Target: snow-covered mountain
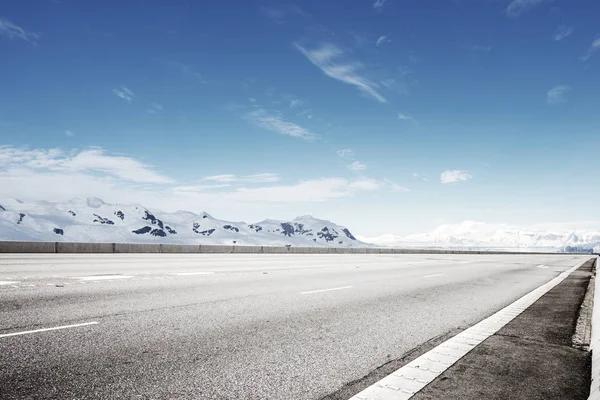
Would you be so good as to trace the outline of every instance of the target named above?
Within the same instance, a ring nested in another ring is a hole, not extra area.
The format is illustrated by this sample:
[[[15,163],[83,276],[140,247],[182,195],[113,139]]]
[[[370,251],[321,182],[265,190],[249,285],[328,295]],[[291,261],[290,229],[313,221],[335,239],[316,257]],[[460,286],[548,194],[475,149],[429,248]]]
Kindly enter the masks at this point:
[[[380,246],[403,247],[459,248],[464,249],[483,249],[510,250],[517,249],[523,251],[564,251],[568,252],[583,251],[600,251],[600,231],[580,231],[554,232],[522,229],[505,225],[489,224],[471,221],[466,221],[460,224],[452,225],[443,225],[428,233],[399,236],[389,234],[371,238],[358,237],[360,240]]]
[[[219,220],[204,212],[197,214],[185,211],[168,213],[150,210],[139,204],[126,205],[120,204],[108,204],[97,198],[89,198],[57,203],[45,202],[24,202],[16,199],[0,201],[0,240],[27,241],[106,242],[116,242],[210,244],[263,245],[284,246],[370,247],[369,245],[357,240],[347,228],[325,220],[321,220],[308,216],[299,217],[291,221],[267,220],[252,224]]]

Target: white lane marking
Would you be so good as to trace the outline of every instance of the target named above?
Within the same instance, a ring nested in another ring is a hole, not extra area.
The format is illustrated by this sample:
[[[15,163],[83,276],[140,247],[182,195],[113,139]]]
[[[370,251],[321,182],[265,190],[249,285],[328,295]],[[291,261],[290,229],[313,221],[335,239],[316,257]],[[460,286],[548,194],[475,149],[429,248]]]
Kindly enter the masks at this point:
[[[213,272],[182,272],[180,273],[174,273],[174,275],[181,276],[185,276],[202,275],[211,275],[215,273]]]
[[[427,278],[436,277],[444,275],[445,274],[441,273],[439,274],[435,274],[424,276],[423,277],[423,278]]]
[[[21,282],[19,281],[0,281],[0,285],[10,285],[15,284]]]
[[[538,265],[537,268],[541,268],[543,269],[550,268],[548,266],[544,265]]]
[[[550,281],[525,295],[500,311],[469,328],[412,361],[349,399],[350,400],[365,400],[369,399],[388,400],[407,400],[437,378],[441,374],[482,342],[497,332],[545,294],[564,280],[574,271],[589,260],[585,260],[568,270],[562,273]]]
[[[354,286],[343,286],[345,287],[341,287],[325,289],[310,291],[302,292],[300,293],[301,295],[317,293],[325,292],[330,291],[334,291],[338,290],[349,289],[353,287]]]
[[[124,279],[128,279],[133,278],[133,276],[121,275],[101,275],[99,276],[93,276],[79,277],[75,278],[81,281],[90,281],[103,280]]]
[[[72,328],[78,327],[98,324],[100,322],[96,321],[92,321],[94,322],[90,322],[78,324],[68,325],[56,327],[39,329],[35,330],[26,331],[10,333],[6,334],[0,334],[0,338],[15,336],[28,334],[42,332],[57,330]]]

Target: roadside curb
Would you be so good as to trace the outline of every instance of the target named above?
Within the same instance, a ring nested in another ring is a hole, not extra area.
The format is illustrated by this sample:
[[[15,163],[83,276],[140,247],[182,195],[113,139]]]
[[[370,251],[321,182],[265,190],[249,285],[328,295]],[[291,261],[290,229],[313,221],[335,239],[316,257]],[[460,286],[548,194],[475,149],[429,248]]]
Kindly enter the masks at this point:
[[[600,288],[598,283],[598,279],[595,279],[595,290],[592,309],[592,327],[590,347],[592,354],[592,371],[589,400],[600,400]],[[598,267],[598,259],[596,256],[594,270]]]

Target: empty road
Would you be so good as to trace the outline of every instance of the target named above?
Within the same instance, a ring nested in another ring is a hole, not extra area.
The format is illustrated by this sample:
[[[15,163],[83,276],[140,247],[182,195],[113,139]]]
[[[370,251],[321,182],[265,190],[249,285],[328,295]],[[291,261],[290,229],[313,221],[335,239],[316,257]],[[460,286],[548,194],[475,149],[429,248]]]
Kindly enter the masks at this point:
[[[121,398],[132,399],[320,399],[437,336],[475,324],[588,257],[569,255],[419,255],[181,254],[0,254],[0,399],[50,398],[63,399]]]

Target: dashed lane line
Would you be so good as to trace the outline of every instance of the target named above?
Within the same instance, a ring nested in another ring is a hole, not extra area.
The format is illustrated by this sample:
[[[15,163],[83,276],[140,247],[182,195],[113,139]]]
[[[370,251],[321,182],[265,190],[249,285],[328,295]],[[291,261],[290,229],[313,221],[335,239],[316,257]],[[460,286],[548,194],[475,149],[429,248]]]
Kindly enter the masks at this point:
[[[92,276],[78,277],[74,278],[77,279],[81,281],[91,281],[106,280],[125,279],[129,279],[134,278],[134,276],[128,275],[101,275],[99,276]]]
[[[30,334],[44,332],[58,330],[73,328],[98,324],[98,321],[93,321],[91,322],[69,325],[47,328],[18,332],[9,333],[5,334],[0,334],[0,338],[10,337],[15,336]]]
[[[436,277],[444,275],[443,273],[438,273],[440,274],[435,274],[424,276],[422,277],[425,278],[429,278]]]
[[[174,275],[179,276],[186,276],[203,275],[212,275],[215,273],[213,272],[206,271],[202,271],[200,272],[186,272],[174,273]]]
[[[311,294],[324,292],[341,290],[353,288],[353,286],[343,286],[345,287],[340,287],[332,288],[317,290],[310,291],[300,292],[301,295]]]

